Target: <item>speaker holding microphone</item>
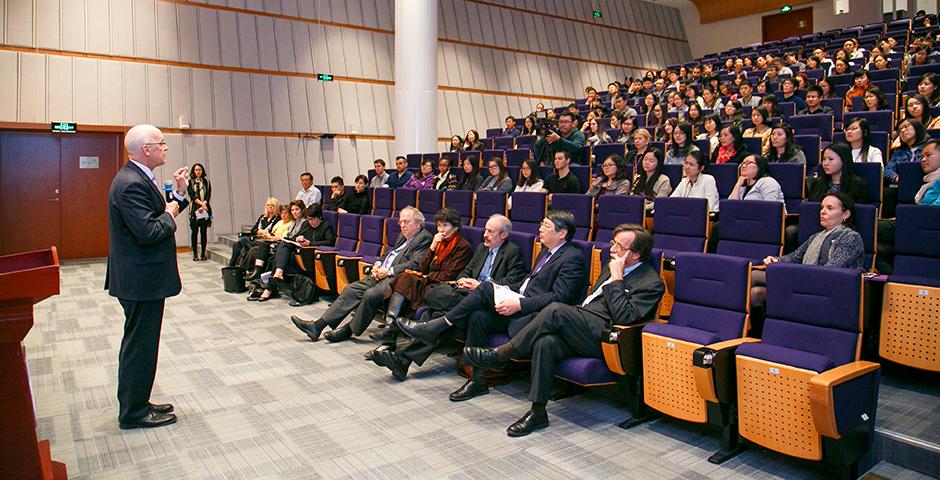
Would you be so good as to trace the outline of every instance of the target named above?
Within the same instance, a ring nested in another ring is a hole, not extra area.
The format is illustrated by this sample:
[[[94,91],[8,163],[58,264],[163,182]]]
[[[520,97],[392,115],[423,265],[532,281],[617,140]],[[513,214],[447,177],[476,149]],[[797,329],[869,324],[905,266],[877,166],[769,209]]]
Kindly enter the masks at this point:
[[[174,183],[172,180],[165,180],[163,189],[165,193],[165,198],[168,203],[176,200],[174,196],[173,197]]]

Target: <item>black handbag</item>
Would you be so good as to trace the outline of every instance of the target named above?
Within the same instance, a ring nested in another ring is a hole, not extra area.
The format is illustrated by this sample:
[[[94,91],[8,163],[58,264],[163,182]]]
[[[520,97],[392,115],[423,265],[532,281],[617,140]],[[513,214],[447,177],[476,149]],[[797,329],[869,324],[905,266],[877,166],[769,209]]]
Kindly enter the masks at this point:
[[[222,274],[224,291],[230,293],[242,293],[247,291],[245,281],[243,268],[235,266],[236,267],[222,267]]]

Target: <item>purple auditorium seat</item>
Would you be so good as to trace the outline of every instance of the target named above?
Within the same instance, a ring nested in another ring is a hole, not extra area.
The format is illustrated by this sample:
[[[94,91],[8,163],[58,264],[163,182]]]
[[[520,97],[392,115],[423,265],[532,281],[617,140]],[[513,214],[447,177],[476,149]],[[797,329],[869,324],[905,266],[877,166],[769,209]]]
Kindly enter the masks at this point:
[[[940,74],[940,64],[927,64],[923,65],[911,65],[908,72],[908,77],[913,77],[915,76],[920,77],[929,72]]]
[[[575,166],[570,166],[571,173],[575,175],[579,179],[581,186],[581,193],[586,192],[590,186],[591,182],[591,167],[585,165],[583,166]]]
[[[483,243],[483,236],[484,230],[483,228],[467,226],[462,226],[460,230],[461,236],[469,242],[471,246],[471,248],[475,250],[479,245]]]
[[[870,135],[871,145],[879,149],[886,160],[888,157],[886,154],[889,142],[889,136],[887,132],[880,132],[872,131]],[[832,143],[839,142],[845,142],[844,132],[837,132],[833,135],[833,139]]]
[[[708,166],[708,171],[715,179],[718,192],[720,198],[727,198],[730,194],[738,178],[738,164],[725,163],[727,164],[712,164]]]
[[[488,138],[499,137],[503,134],[503,129],[499,128],[490,128],[486,129],[486,137]]]
[[[844,124],[843,119],[843,112],[844,98],[831,98],[821,100],[821,105],[829,107],[833,111],[834,130],[841,130]]]
[[[698,140],[694,140],[693,142],[696,147],[705,154],[710,157],[711,152],[710,151],[710,141],[707,139],[702,139]]]
[[[331,195],[331,190],[329,185],[315,185],[315,189],[316,188],[321,192],[321,204],[323,204],[322,199],[329,198]],[[310,205],[306,205],[304,206],[308,206]]]
[[[739,432],[742,437],[777,452],[807,460],[831,462],[842,471],[837,474],[848,477],[862,455],[870,446],[876,415],[880,368],[878,364],[859,360],[862,331],[862,279],[859,271],[795,264],[775,263],[766,267],[766,316],[760,341],[741,344],[735,354]],[[800,428],[793,424],[796,418],[802,418]]]
[[[819,135],[823,141],[830,142],[832,139],[834,129],[833,124],[834,120],[832,115],[820,114],[814,115],[801,115],[790,117],[788,122],[793,129],[795,134],[802,135],[812,134]]]
[[[796,115],[796,104],[793,102],[780,102],[779,107],[781,111],[782,118],[785,120],[792,116]]]
[[[612,240],[614,229],[621,224],[633,224],[644,225],[645,219],[645,202],[643,197],[634,195],[629,196],[611,195],[604,195],[597,198],[597,231],[594,238],[599,248]]]
[[[679,184],[681,180],[684,175],[682,165],[663,165],[663,174],[668,177],[673,188]]]
[[[850,74],[832,75],[828,77],[832,85],[851,85],[854,80],[854,74],[848,73]]]
[[[408,164],[408,168],[413,171],[416,169],[420,168],[421,160],[423,155],[419,153],[412,153],[406,155],[407,162]]]
[[[459,152],[443,152],[439,154],[441,159],[448,159],[452,168],[459,168]]]
[[[516,148],[530,148],[534,144],[536,140],[536,136],[532,135],[521,135],[518,137],[516,137]]]
[[[469,225],[473,216],[473,198],[474,192],[463,190],[449,190],[444,193],[444,206],[455,210],[461,215],[461,223],[464,225]]]
[[[505,154],[503,150],[488,149],[482,152],[481,156],[483,164],[482,163],[481,169],[485,171],[489,161],[494,157],[498,159],[502,162],[505,162],[504,155]]]
[[[809,80],[818,81],[822,79],[824,75],[824,71],[821,69],[814,69],[812,70],[804,70],[802,73],[806,74],[806,76]]]
[[[482,144],[484,150],[488,150],[493,149],[493,138],[483,138],[479,140]]]
[[[743,138],[746,149],[748,152],[757,153],[761,153],[762,149],[762,139],[759,137],[747,137]]]
[[[417,203],[417,190],[411,189],[400,188],[394,190],[394,210],[391,216],[397,217],[403,208],[410,206],[414,207]]]
[[[521,167],[522,163],[527,160],[531,158],[531,150],[527,148],[518,148],[514,149],[508,150],[505,152],[506,162],[507,167]]]
[[[896,255],[893,274],[897,281],[913,283],[911,277],[915,277],[923,282],[931,279],[933,286],[940,287],[940,221],[940,207],[932,206],[908,205],[898,205],[896,213],[896,228],[895,251]]]
[[[338,218],[339,214],[334,211],[324,210],[323,213],[323,219],[327,222],[333,227],[335,232],[337,228]]]
[[[874,259],[876,251],[876,230],[878,211],[875,206],[867,204],[855,204],[855,229],[862,237],[865,253],[865,260],[862,266],[867,270],[871,270],[874,265]],[[798,241],[801,245],[813,234],[821,230],[819,219],[820,203],[807,201],[799,204]]]
[[[535,257],[534,252],[535,248],[536,234],[535,234],[513,230],[509,234],[508,241],[511,241],[519,247],[523,267],[526,272],[529,273],[534,265]]]
[[[883,170],[883,165],[879,163],[856,163],[854,166],[856,174],[865,180],[869,190],[869,203],[877,206],[881,205],[883,188],[882,186]]]
[[[372,207],[372,214],[382,216],[391,216],[394,205],[394,195],[395,189],[385,188],[377,188],[373,190]]]
[[[605,132],[612,140],[616,140],[619,137],[621,133],[621,129],[611,128],[607,128],[606,130],[605,128]]]
[[[514,148],[514,137],[510,136],[498,136],[493,139],[493,148],[496,150],[508,150]]]
[[[794,139],[803,151],[806,161],[806,168],[807,172],[811,172],[818,165],[821,154],[821,146],[822,142],[819,135],[794,135]]]
[[[799,211],[799,207],[805,195],[805,181],[807,168],[806,165],[791,163],[772,163],[768,164],[770,176],[780,184],[786,206],[787,213],[793,214]]]
[[[476,165],[481,165],[482,157],[482,151],[464,151],[460,153],[461,163],[467,161],[475,162]]]
[[[663,252],[666,257],[672,258],[679,252],[704,252],[709,228],[709,215],[708,200],[700,198],[681,198],[659,197],[654,200],[654,208],[655,216],[653,228],[654,245]]]
[[[385,232],[384,239],[385,249],[383,249],[383,253],[388,250],[396,243],[401,232],[400,224],[397,218],[386,218],[385,223]]]
[[[473,227],[484,227],[487,220],[490,215],[497,214],[507,215],[507,196],[506,192],[486,191],[475,192],[474,215]]]
[[[848,112],[843,115],[843,124],[846,125],[854,118],[864,118],[868,121],[871,132],[892,132],[893,128],[893,112],[888,110],[880,110],[878,111]]]
[[[593,161],[593,165],[600,165],[609,155],[619,155],[622,159],[625,155],[625,144],[615,143],[609,143],[607,144],[598,144],[593,147],[592,151]]]
[[[587,241],[590,237],[590,233],[594,223],[594,197],[583,194],[567,194],[560,193],[552,195],[552,209],[569,211],[574,215],[576,223],[576,231],[573,239]],[[606,195],[603,197],[615,197],[612,195]],[[589,253],[585,258],[591,258]]]
[[[417,205],[419,210],[424,214],[426,219],[433,219],[433,217],[444,205],[444,197],[445,191],[441,190],[422,190],[417,192]]]
[[[344,185],[343,191],[344,189],[344,194],[351,194],[355,192],[355,187],[352,185]]]
[[[336,230],[336,242],[335,247],[318,247],[315,256],[315,281],[318,288],[328,292],[337,292],[336,273],[336,259],[338,254],[349,255],[355,255],[359,240],[360,215],[347,213],[338,215]]]
[[[517,183],[520,174],[521,168],[522,167],[507,167],[507,172],[514,185]]]
[[[898,83],[897,79],[884,79],[886,80],[871,81],[872,85],[876,86],[880,89],[887,95],[893,95],[897,94],[898,88]]]
[[[923,178],[925,174],[920,163],[921,162],[903,162],[897,164],[895,170],[898,174],[899,178],[898,189],[898,201],[902,204],[913,204],[917,192],[923,184]]]
[[[546,213],[547,193],[543,192],[513,192],[512,197],[513,207],[510,211],[509,217],[513,224],[513,230],[518,231],[536,234],[543,219]]]
[[[383,244],[384,225],[385,217],[372,215],[364,215],[360,217],[359,230],[359,241],[355,251],[341,250],[336,253],[335,258],[336,286],[337,293],[341,293],[345,286],[361,278],[360,262],[367,265],[373,265],[380,254]]]
[[[431,161],[434,166],[434,170],[436,171],[437,165],[441,157],[441,153],[434,152],[436,153],[422,153],[422,163],[427,161]]]
[[[766,256],[778,256],[783,252],[784,204],[780,202],[747,200],[725,200],[720,201],[721,215],[717,253],[724,255],[737,256],[750,259],[761,263]]]

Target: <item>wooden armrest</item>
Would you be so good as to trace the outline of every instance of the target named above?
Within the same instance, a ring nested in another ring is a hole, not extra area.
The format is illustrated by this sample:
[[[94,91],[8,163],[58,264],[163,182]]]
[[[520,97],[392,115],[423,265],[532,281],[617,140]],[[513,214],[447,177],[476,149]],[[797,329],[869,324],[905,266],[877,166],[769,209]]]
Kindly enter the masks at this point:
[[[734,353],[737,347],[745,343],[759,342],[759,339],[744,337],[715,343],[695,350],[693,354],[693,376],[698,393],[706,401],[716,403],[732,403],[736,394],[735,361]]]
[[[840,384],[871,372],[880,368],[879,364],[867,361],[856,361],[832,369],[814,376],[810,380],[811,385],[823,388],[830,388]]]
[[[762,264],[758,265],[752,265],[751,268],[753,270],[766,270],[766,265]]]
[[[759,342],[762,340],[748,337],[733,339],[722,342],[714,343],[706,347],[714,350],[720,350],[731,347],[735,347],[739,346],[744,343],[754,343]]]
[[[809,389],[810,409],[816,429],[823,436],[835,439],[841,438],[837,424],[834,398],[833,394],[834,388],[841,384],[879,370],[880,365],[872,362],[864,361],[856,361],[832,369],[810,378]],[[860,413],[859,421],[866,422],[871,420],[873,416],[867,412],[867,408],[859,409]],[[875,403],[876,399],[871,399],[869,403]]]

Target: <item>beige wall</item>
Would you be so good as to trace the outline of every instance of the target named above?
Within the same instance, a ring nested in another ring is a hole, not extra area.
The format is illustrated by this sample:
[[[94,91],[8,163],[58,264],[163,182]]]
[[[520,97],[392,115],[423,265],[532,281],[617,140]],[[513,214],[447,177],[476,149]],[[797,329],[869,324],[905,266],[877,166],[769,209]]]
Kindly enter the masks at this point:
[[[779,13],[778,10],[717,22],[705,24],[700,24],[698,11],[690,1],[684,0],[679,8],[693,57],[699,57],[706,54],[723,51],[734,47],[762,42],[762,16]],[[872,0],[850,0],[850,13],[838,16],[833,13],[833,0],[822,0],[811,4],[794,7],[796,9],[811,7],[813,11],[813,31],[817,32],[882,21],[882,3]]]

